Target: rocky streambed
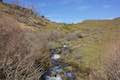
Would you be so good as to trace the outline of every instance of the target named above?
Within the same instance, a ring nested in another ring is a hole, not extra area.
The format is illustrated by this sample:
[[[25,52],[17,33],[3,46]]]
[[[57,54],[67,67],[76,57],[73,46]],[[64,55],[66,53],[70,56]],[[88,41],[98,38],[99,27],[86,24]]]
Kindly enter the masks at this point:
[[[60,61],[61,57],[61,55],[65,55],[61,53],[64,51],[60,51],[63,50],[65,51],[63,52],[68,51],[68,49],[65,45],[62,49],[59,48],[55,49],[51,49],[50,51],[51,57],[50,55],[51,61],[51,62],[53,66],[48,68],[44,74],[42,76],[40,80],[76,80],[76,77],[73,71],[72,66],[71,66],[66,63],[62,63],[62,61]]]

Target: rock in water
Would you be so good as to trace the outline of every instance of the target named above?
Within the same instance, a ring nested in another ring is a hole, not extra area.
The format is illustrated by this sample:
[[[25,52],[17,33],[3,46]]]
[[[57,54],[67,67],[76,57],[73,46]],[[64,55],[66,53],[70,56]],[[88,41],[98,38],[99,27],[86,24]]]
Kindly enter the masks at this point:
[[[56,60],[58,60],[61,56],[58,54],[53,54],[51,58],[51,59]]]

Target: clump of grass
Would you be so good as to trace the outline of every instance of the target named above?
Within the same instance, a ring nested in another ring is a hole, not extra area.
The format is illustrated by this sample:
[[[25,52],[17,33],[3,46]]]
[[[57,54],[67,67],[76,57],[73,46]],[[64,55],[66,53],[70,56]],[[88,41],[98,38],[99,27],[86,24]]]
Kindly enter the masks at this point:
[[[46,36],[45,36],[41,34],[40,33],[39,38],[37,34],[33,34],[32,32],[29,32],[20,28],[20,25],[18,25],[18,22],[11,17],[5,16],[1,14],[0,19],[0,79],[3,80],[39,80],[39,78],[42,74],[44,71],[46,67],[50,65],[49,60],[48,50],[47,45]],[[27,34],[32,34],[32,36],[30,35]],[[37,37],[38,39],[35,39]]]

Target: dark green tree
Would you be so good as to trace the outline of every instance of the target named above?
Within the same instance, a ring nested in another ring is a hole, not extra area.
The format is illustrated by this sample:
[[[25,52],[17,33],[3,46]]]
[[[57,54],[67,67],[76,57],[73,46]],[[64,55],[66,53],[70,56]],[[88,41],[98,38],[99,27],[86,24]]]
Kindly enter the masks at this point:
[[[3,0],[0,0],[0,2],[3,2]]]

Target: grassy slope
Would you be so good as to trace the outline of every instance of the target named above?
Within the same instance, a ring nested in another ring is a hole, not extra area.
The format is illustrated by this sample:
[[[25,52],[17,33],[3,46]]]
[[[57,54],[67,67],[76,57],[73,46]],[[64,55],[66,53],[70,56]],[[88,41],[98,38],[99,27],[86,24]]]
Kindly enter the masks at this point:
[[[103,53],[101,49],[103,48],[100,48],[104,46],[104,43],[108,42],[111,39],[115,39],[120,36],[119,34],[120,28],[120,20],[110,20],[106,21],[102,20],[104,21],[86,21],[82,23],[69,26],[68,27],[70,28],[64,28],[69,30],[68,31],[72,32],[77,31],[79,31],[87,35],[84,35],[86,36],[81,39],[79,39],[75,41],[71,41],[70,44],[71,42],[74,47],[74,43],[76,45],[80,44],[82,46],[78,48],[78,52],[82,52],[80,53],[86,56],[84,56],[85,58],[85,62],[86,60],[89,65],[90,61],[92,64],[95,60],[96,63],[97,55],[98,55],[102,53]]]
[[[58,28],[56,26],[58,25],[54,23],[41,16],[38,16],[34,13],[33,13],[31,9],[28,9],[20,7],[19,6],[6,4],[0,3],[0,10],[1,12],[10,16],[16,19],[21,25],[22,26],[25,28],[30,28],[34,29],[32,28],[37,29],[44,29],[45,30],[54,29]]]
[[[118,19],[116,20],[108,20],[104,21],[106,20],[94,21],[84,21],[83,23],[75,24],[64,27],[64,29],[71,33],[75,31],[79,31],[85,35],[83,38],[77,40],[69,41],[69,43],[70,43],[72,47],[79,45],[81,45],[79,48],[79,46],[72,51],[74,52],[70,55],[69,59],[65,59],[72,64],[74,63],[75,64],[80,66],[77,66],[81,69],[82,69],[81,71],[88,68],[91,68],[98,69],[102,67],[101,62],[103,59],[103,55],[105,54],[105,50],[104,47],[106,43],[112,40],[115,40],[120,38],[120,20]]]

